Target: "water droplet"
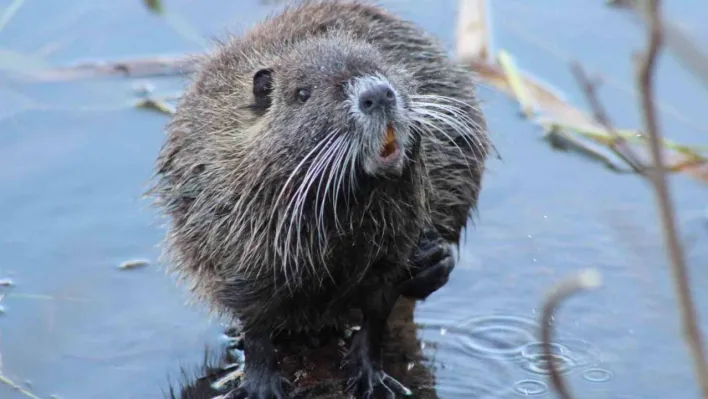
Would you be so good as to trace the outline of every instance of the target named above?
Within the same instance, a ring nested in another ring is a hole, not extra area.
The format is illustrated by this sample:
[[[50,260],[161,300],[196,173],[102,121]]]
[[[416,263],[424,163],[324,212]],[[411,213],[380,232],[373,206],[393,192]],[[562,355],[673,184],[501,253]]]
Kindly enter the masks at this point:
[[[523,361],[521,367],[526,370],[535,374],[545,375],[550,374],[550,365],[546,356],[544,355],[533,355]],[[570,358],[562,355],[552,354],[551,356],[555,362],[556,368],[560,373],[566,373],[575,367],[575,362]]]
[[[604,382],[608,381],[613,378],[613,374],[611,371],[600,368],[592,368],[584,371],[583,374],[583,378],[588,381],[593,382]]]
[[[447,329],[445,328],[441,328],[440,331],[440,335],[445,336],[447,332]]]
[[[523,348],[521,352],[523,359],[520,363],[520,367],[525,370],[537,374],[545,375],[550,373],[550,366],[548,357],[543,353],[543,345],[540,343],[531,343]],[[577,366],[577,364],[570,355],[570,350],[559,344],[551,343],[551,356],[556,366],[557,370],[561,373],[566,373]]]
[[[528,358],[537,356],[543,354],[543,344],[539,342],[534,342],[527,345],[523,348],[521,353],[524,358]],[[550,343],[551,354],[562,355],[566,354],[568,351],[564,346],[556,343]]]
[[[519,381],[514,384],[514,390],[519,393],[523,395],[530,396],[536,396],[544,394],[548,391],[548,386],[544,383],[540,381],[528,379]]]

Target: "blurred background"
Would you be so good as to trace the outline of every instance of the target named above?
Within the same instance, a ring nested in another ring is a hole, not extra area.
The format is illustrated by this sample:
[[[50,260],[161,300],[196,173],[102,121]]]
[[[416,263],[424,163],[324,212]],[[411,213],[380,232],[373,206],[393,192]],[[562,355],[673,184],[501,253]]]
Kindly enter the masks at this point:
[[[43,72],[84,62],[103,62],[200,52],[209,49],[212,39],[242,32],[279,6],[258,0],[163,0],[164,14],[150,12],[143,1],[75,0],[0,0],[0,296],[0,398],[159,398],[182,367],[198,370],[206,348],[223,344],[222,325],[197,305],[186,305],[187,293],[164,273],[158,259],[164,222],[141,196],[149,181],[168,115],[135,106],[142,96],[175,97],[184,86],[188,77],[69,76]],[[518,103],[481,78],[479,96],[501,159],[490,159],[476,225],[467,232],[458,264],[449,283],[417,308],[417,320],[441,398],[554,398],[540,357],[537,330],[543,294],[561,278],[582,268],[597,267],[604,276],[603,288],[568,300],[556,318],[558,356],[578,397],[638,399],[699,397],[681,334],[654,198],[647,182],[632,174],[619,174],[586,157],[553,149],[543,138],[543,129],[520,116]],[[572,59],[603,80],[599,95],[615,126],[641,128],[633,86],[632,53],[644,45],[642,26],[600,0],[490,0],[488,6],[494,49],[505,48],[519,66],[582,110],[587,104],[568,66]],[[707,91],[672,58],[662,55],[656,84],[662,131],[667,138],[686,145],[708,144]],[[705,182],[680,173],[671,176],[671,185],[699,312],[707,308],[708,210]],[[459,5],[457,0],[381,0],[381,5],[435,33],[453,53]],[[691,0],[664,1],[666,16],[699,44],[708,41],[708,2]]]

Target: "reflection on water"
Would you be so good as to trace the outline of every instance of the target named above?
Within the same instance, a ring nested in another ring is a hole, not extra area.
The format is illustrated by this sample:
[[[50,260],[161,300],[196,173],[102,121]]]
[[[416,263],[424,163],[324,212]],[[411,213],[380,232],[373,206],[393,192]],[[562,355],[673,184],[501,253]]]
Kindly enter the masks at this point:
[[[159,270],[157,244],[162,235],[161,222],[140,198],[163,138],[164,116],[132,109],[136,82],[125,79],[40,83],[9,80],[0,70],[0,279],[12,278],[14,287],[0,287],[6,313],[0,317],[0,346],[3,373],[45,399],[54,393],[64,398],[158,398],[163,387],[180,375],[180,367],[198,371],[205,345],[219,347],[222,327],[198,306],[185,306],[185,292]],[[449,284],[418,307],[416,317],[441,398],[550,398],[546,361],[539,350],[537,317],[542,295],[555,281],[573,271],[593,265],[602,271],[606,284],[601,290],[571,299],[554,320],[559,333],[553,352],[578,397],[613,399],[692,398],[698,396],[677,326],[673,294],[664,262],[653,200],[645,185],[632,176],[620,176],[571,155],[554,152],[538,139],[537,129],[517,118],[516,105],[483,87],[480,93],[493,137],[504,161],[491,161],[480,205],[479,220],[460,249],[460,259]],[[565,63],[532,43],[532,38],[589,63],[609,76],[605,100],[618,125],[637,126],[632,93],[610,83],[628,81],[629,60],[619,56],[639,44],[635,32],[597,3],[584,0],[553,0],[544,7],[531,7],[517,0],[499,0],[493,12],[495,19],[514,16],[498,26],[497,42],[519,56],[519,64],[565,90],[570,98],[578,98]],[[42,58],[55,65],[87,58],[121,57],[197,51],[199,47],[159,18],[143,13],[142,3],[83,0],[64,2],[29,0],[0,34],[0,57],[7,50]],[[690,142],[705,142],[705,134],[690,126],[708,126],[705,97],[692,80],[683,78],[674,63],[662,65],[661,98],[683,114],[683,119],[667,114],[661,121],[670,137]],[[167,4],[205,36],[221,36],[227,27],[236,32],[266,15],[269,9],[258,2],[168,0]],[[707,284],[705,238],[706,191],[683,177],[671,182],[685,235],[693,238],[692,280],[698,287]],[[439,35],[451,48],[456,0],[410,2],[393,0],[384,2]],[[672,0],[672,15],[685,15],[685,25],[705,36],[695,19],[708,9],[702,2]],[[185,82],[182,78],[152,79],[156,94],[178,91]],[[148,258],[152,264],[132,271],[116,268],[124,260]],[[25,397],[0,383],[0,398]],[[708,292],[696,290],[699,310],[708,307]]]

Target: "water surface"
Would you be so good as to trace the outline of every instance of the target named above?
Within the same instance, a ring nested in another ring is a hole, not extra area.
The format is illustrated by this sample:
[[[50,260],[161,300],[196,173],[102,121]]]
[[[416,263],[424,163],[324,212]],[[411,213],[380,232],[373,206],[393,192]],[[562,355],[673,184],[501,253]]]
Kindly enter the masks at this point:
[[[0,277],[11,277],[16,284],[2,301],[7,313],[0,318],[0,349],[4,374],[45,398],[55,394],[63,398],[156,398],[182,365],[199,365],[205,345],[218,345],[222,327],[198,306],[185,307],[186,294],[155,265],[130,271],[117,270],[118,263],[135,258],[158,259],[162,222],[141,198],[163,135],[164,116],[131,108],[135,81],[117,78],[54,83],[33,83],[0,73]],[[578,397],[637,399],[698,397],[686,352],[680,340],[672,288],[663,255],[653,198],[647,186],[636,177],[614,174],[598,165],[573,155],[553,151],[539,138],[540,130],[519,118],[514,102],[482,86],[480,94],[493,137],[504,159],[490,161],[477,221],[461,248],[461,258],[450,283],[420,306],[417,315],[443,398],[551,397],[539,360],[536,333],[541,297],[552,284],[573,271],[592,266],[601,269],[606,283],[601,290],[576,297],[564,305],[556,320],[560,336],[557,348]],[[60,65],[88,59],[108,59],[199,51],[209,38],[243,30],[271,10],[257,1],[165,1],[175,15],[174,24],[145,12],[141,2],[29,0],[0,34],[0,54],[24,54],[18,63],[2,57],[2,66]],[[602,7],[601,1],[551,0],[531,4],[518,0],[493,1],[495,44],[513,51],[521,66],[563,90],[570,100],[583,105],[566,64],[576,58],[606,78],[602,96],[618,126],[638,126],[631,88],[629,52],[642,44],[640,35],[626,19]],[[669,59],[663,59],[658,87],[666,111],[660,120],[668,136],[685,142],[706,143],[706,94]],[[708,307],[708,295],[699,288],[708,283],[705,214],[707,204],[705,188],[682,176],[672,180],[681,227],[693,242],[689,257],[699,310]],[[389,1],[383,3],[432,31],[452,49],[456,1]],[[674,1],[669,10],[693,36],[706,39],[708,31],[701,22],[708,6],[691,0]],[[158,93],[181,89],[184,78],[151,79]],[[22,398],[20,394],[0,384],[0,398]]]

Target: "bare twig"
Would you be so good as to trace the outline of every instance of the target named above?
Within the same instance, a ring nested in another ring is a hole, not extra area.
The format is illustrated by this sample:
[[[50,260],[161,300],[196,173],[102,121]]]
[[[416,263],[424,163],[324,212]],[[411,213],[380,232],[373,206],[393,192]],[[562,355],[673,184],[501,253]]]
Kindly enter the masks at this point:
[[[662,28],[662,47],[671,52],[682,65],[688,70],[706,87],[708,87],[708,54],[685,34],[679,26],[667,19],[662,18],[661,24]],[[615,0],[610,4],[620,9],[632,12],[632,15],[637,16],[640,23],[646,25],[651,23],[648,14],[644,12],[641,2],[634,0]]]
[[[564,280],[559,283],[553,288],[544,301],[541,322],[541,337],[544,357],[548,363],[551,382],[561,399],[572,399],[572,396],[559,370],[551,348],[553,330],[552,326],[552,322],[555,312],[561,303],[568,297],[581,291],[599,287],[602,283],[601,276],[597,270],[593,269],[587,269]]]
[[[657,59],[662,43],[662,26],[660,12],[660,0],[646,0],[643,5],[648,23],[648,47],[645,54],[639,57],[637,69],[637,83],[640,95],[641,110],[645,129],[649,136],[652,156],[654,164],[651,177],[657,201],[664,234],[665,244],[668,250],[675,290],[677,294],[684,337],[693,360],[697,381],[700,385],[703,398],[708,399],[708,367],[706,363],[701,333],[697,321],[696,312],[691,293],[688,272],[686,268],[684,254],[675,222],[674,212],[665,171],[658,121],[653,102],[654,92],[654,75]]]
[[[613,137],[613,142],[608,147],[618,156],[624,161],[638,174],[643,174],[644,166],[637,156],[627,144],[625,139],[621,135],[617,133],[607,114],[597,96],[596,84],[588,78],[581,65],[576,62],[572,62],[571,68],[574,76],[580,85],[591,108],[595,118],[607,131]]]

